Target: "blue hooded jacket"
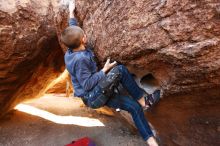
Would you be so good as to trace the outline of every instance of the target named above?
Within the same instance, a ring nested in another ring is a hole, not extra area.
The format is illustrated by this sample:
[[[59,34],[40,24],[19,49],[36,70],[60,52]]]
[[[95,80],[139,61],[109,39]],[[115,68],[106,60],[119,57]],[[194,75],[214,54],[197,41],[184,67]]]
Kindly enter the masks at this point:
[[[75,51],[69,48],[65,54],[64,58],[66,67],[71,76],[72,83],[74,88],[74,96],[78,97],[82,97],[88,92],[94,88],[98,83],[99,81],[105,77],[105,73],[102,70],[98,71],[97,70],[97,65],[95,61],[94,60],[94,53],[88,47],[86,50],[80,51]],[[75,18],[71,18],[69,21],[69,25],[72,26],[77,25],[77,22]]]

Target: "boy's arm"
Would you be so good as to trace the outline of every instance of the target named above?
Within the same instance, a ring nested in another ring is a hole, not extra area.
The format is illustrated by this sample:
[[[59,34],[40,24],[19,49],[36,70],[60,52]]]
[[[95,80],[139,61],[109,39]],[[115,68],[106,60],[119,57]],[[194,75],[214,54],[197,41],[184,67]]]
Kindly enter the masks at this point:
[[[97,85],[99,81],[105,77],[105,74],[103,70],[98,71],[100,72],[92,73],[91,70],[90,61],[89,59],[85,57],[82,57],[78,59],[76,63],[75,69],[76,77],[78,81],[85,91],[89,91]]]
[[[75,7],[75,0],[69,0],[69,26],[77,26],[77,19],[76,21],[74,13]]]

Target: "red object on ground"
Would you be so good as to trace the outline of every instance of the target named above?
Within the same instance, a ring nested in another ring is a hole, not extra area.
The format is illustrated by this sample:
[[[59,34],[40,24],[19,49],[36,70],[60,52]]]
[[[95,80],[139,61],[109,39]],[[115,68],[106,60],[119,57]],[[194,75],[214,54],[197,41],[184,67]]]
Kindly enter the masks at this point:
[[[71,143],[64,146],[96,146],[94,142],[89,138],[87,137],[83,137],[85,138],[82,138],[76,141],[74,141]]]

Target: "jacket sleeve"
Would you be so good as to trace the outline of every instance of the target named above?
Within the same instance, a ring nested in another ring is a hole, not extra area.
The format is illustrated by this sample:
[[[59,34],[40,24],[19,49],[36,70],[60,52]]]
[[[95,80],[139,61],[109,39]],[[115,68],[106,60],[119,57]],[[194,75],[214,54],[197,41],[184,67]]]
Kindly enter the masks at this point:
[[[82,57],[78,59],[76,63],[75,69],[76,77],[78,81],[85,91],[89,91],[96,86],[101,79],[105,77],[105,73],[101,70],[99,72],[93,73],[91,72],[90,59],[86,57]]]
[[[77,21],[75,18],[70,18],[69,21],[69,26],[78,26]]]

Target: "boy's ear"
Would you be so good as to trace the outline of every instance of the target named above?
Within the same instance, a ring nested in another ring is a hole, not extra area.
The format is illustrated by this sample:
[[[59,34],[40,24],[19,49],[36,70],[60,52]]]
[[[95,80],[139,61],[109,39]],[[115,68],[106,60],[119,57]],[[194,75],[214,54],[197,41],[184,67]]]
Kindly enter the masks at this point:
[[[82,42],[85,43],[86,43],[86,36],[84,35],[82,39]]]

